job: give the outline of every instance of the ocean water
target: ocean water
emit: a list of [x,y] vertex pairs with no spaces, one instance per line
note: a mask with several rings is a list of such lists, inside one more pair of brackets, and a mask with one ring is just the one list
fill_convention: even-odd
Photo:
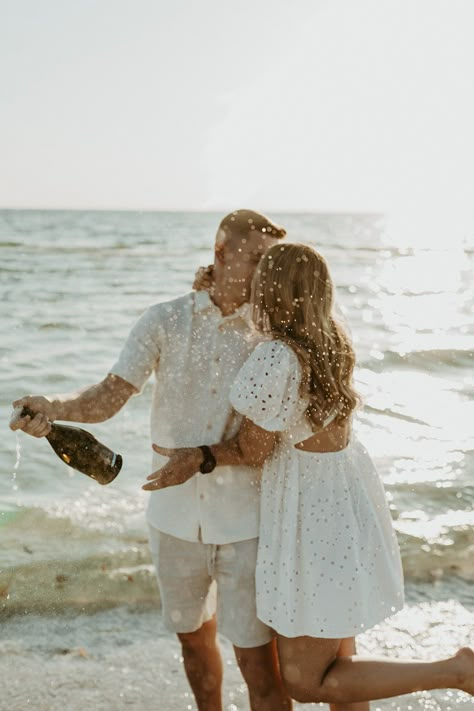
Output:
[[[67,392],[101,380],[114,362],[132,324],[149,304],[176,296],[190,289],[196,267],[212,262],[212,244],[220,215],[212,213],[183,213],[0,211],[0,421],[4,430],[0,443],[0,619],[4,631],[14,629],[20,616],[31,616],[31,630],[42,630],[40,620],[77,613],[95,615],[131,606],[151,615],[159,603],[148,551],[144,513],[147,495],[139,488],[150,471],[149,410],[151,383],[111,421],[86,427],[125,458],[123,469],[113,484],[104,488],[61,463],[46,442],[8,431],[12,400],[24,394]],[[373,455],[384,481],[401,547],[407,586],[407,607],[393,621],[364,636],[362,643],[369,650],[425,654],[438,649],[440,628],[444,630],[443,645],[448,652],[458,644],[474,643],[474,528],[473,363],[472,282],[474,255],[467,243],[447,243],[444,248],[410,244],[378,215],[282,214],[272,216],[287,227],[290,239],[314,244],[328,259],[337,288],[337,303],[351,329],[358,358],[356,381],[366,404],[356,417],[357,433]],[[419,696],[416,708],[447,709],[457,705],[473,708],[463,695],[449,697]],[[175,708],[184,708],[185,681],[181,682]],[[247,708],[234,698],[227,708]]]

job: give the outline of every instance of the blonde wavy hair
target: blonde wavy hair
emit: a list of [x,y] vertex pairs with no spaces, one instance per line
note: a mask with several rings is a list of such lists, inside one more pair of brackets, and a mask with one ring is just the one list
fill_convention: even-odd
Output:
[[349,336],[341,324],[337,322],[333,312],[333,285],[325,259],[311,247],[303,244],[275,244],[263,256],[253,279],[251,300],[253,321],[258,330],[286,343],[296,352],[303,369],[302,395],[309,394],[310,401],[306,414],[314,430],[321,429],[328,417],[337,411],[335,419],[338,424],[343,424],[360,403],[360,397],[353,387],[353,372],[355,364],[355,355]]

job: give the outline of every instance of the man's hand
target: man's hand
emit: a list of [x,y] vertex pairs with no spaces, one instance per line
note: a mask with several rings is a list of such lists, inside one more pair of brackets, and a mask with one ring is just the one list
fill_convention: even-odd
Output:
[[[14,411],[9,426],[14,431],[21,430],[30,435],[36,437],[43,437],[48,435],[51,429],[51,420],[55,420],[52,404],[48,398],[41,396],[27,396],[13,402]],[[28,407],[32,412],[36,413],[34,417],[28,415],[21,416],[22,407]]]
[[202,452],[198,447],[190,448],[166,448],[153,444],[152,447],[154,451],[163,456],[169,457],[169,461],[160,469],[148,476],[147,479],[150,483],[144,485],[142,489],[146,491],[152,491],[178,485],[186,482],[199,471],[199,467],[203,460],[203,456]]
[[192,288],[197,291],[201,291],[202,290],[206,291],[211,292],[214,286],[214,275],[213,271],[214,269],[213,265],[210,265],[206,267],[200,267],[197,271],[195,275],[195,279]]

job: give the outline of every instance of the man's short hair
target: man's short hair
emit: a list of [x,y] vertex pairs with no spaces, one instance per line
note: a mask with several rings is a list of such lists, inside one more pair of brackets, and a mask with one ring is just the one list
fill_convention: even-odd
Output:
[[244,235],[254,231],[258,231],[274,238],[280,239],[286,237],[286,230],[282,227],[263,214],[252,210],[245,209],[241,209],[230,213],[224,217],[220,224],[220,228],[227,232]]

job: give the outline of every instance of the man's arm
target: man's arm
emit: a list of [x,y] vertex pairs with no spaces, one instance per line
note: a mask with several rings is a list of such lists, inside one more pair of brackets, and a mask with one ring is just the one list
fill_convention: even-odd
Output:
[[[229,440],[211,446],[211,451],[216,461],[216,466],[234,466],[243,465],[257,467],[261,467],[266,459],[271,455],[278,438],[278,433],[263,430],[245,417],[236,436]],[[187,481],[198,471],[203,459],[202,452],[199,447],[179,448],[166,448],[153,444],[153,449],[159,454],[169,458],[168,462],[157,471],[147,477],[148,483],[142,487],[144,490],[151,491],[178,485]]]
[[60,420],[89,423],[101,422],[114,416],[132,396],[138,392],[137,388],[119,376],[109,373],[104,380],[97,384],[86,387],[74,393],[51,396],[27,396],[13,402],[14,408],[27,407],[38,414],[33,418],[26,416],[11,423],[11,429],[15,430],[20,429],[33,436],[40,437],[47,435],[50,429],[49,421]]

